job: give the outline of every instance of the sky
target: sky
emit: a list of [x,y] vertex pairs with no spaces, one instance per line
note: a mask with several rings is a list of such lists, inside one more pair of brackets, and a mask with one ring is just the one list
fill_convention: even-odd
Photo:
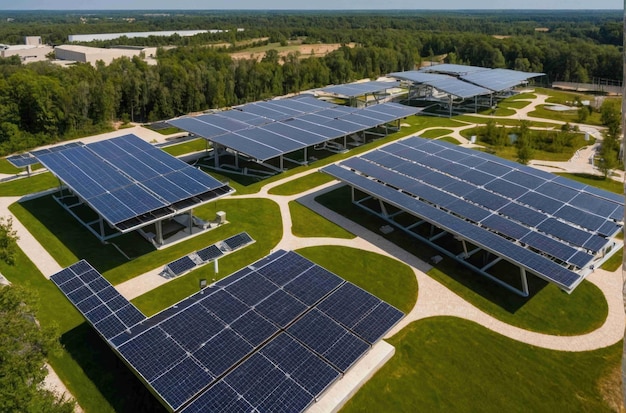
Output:
[[294,0],[229,0],[225,1],[173,0],[20,0],[16,1],[0,0],[0,10],[123,10],[176,9],[180,10],[189,9],[291,9],[337,10],[360,9],[412,9],[423,10],[510,9],[622,9],[626,0],[531,0],[517,1],[495,0],[440,0],[436,1],[428,0],[319,0],[310,2]]

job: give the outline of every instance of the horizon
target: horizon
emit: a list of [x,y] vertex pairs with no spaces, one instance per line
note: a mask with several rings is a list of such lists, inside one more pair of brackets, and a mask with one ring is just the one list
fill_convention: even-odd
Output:
[[532,11],[572,11],[623,10],[623,1],[615,0],[597,0],[592,8],[587,1],[579,0],[562,0],[558,1],[534,0],[526,0],[522,2],[507,2],[503,5],[501,0],[474,0],[470,6],[463,0],[442,0],[438,2],[423,4],[409,0],[389,0],[383,3],[375,0],[362,0],[358,3],[351,0],[320,0],[311,4],[295,4],[290,0],[268,0],[262,3],[251,0],[231,0],[226,5],[206,7],[198,7],[196,0],[179,0],[174,3],[169,0],[21,0],[17,2],[3,2],[0,6],[0,11],[147,11],[270,11],[274,10],[289,11],[373,11],[396,10],[427,11],[513,11],[517,10]]

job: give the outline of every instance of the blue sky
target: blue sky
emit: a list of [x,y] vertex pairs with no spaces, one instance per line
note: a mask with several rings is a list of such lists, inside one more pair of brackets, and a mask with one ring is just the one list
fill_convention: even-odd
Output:
[[217,1],[179,0],[20,0],[16,1],[0,0],[0,10],[22,10],[45,9],[69,10],[126,9],[303,9],[437,9],[548,9],[623,9],[624,3],[619,0],[526,0],[519,2],[496,0],[441,0],[437,1],[427,0],[319,0],[311,2],[304,2],[296,0],[239,0]]

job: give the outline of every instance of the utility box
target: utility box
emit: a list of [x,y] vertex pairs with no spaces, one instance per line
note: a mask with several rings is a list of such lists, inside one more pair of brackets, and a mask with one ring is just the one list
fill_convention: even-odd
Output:
[[216,214],[216,216],[215,220],[218,225],[225,224],[226,222],[226,213],[223,211],[218,211]]

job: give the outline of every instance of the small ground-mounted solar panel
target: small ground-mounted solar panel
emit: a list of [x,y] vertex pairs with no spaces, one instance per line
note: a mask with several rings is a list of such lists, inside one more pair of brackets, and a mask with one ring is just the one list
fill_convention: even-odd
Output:
[[207,262],[212,261],[224,255],[222,251],[216,246],[218,245],[212,245],[210,246],[205,248],[196,252],[196,253],[203,261]]
[[197,264],[188,256],[184,256],[170,263],[166,266],[169,271],[175,276],[180,275],[194,268]]
[[234,250],[240,248],[254,241],[246,232],[242,232],[224,240],[223,242],[229,249]]
[[[126,325],[116,316],[132,309],[132,305],[120,302],[120,296],[110,284],[97,282],[103,277],[94,277],[93,268],[83,261],[59,272],[52,277],[67,296],[73,295],[84,308],[83,314],[98,314],[94,326],[114,350],[157,395],[169,409],[176,412],[233,411],[276,411],[301,412],[313,403],[334,382],[365,354],[373,343],[398,322],[402,313],[376,298],[377,304],[355,324],[354,331],[325,315],[315,308],[340,288],[359,293],[350,295],[368,302],[374,297],[293,252],[278,251],[210,286],[147,319],[143,317],[136,325]],[[292,279],[281,279],[283,288],[264,276],[279,271],[283,267]],[[94,285],[101,294],[102,300],[93,300],[83,295],[84,287]],[[111,308],[119,308],[118,312],[103,311]]]
[[14,166],[19,168],[23,168],[38,163],[37,159],[29,154],[19,154],[17,155],[13,155],[6,158],[8,162]]

